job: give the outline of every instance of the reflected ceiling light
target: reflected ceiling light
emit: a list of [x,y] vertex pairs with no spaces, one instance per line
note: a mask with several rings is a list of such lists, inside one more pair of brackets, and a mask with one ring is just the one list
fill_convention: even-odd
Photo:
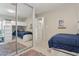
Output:
[[11,9],[8,9],[8,12],[11,13],[15,13],[15,11]]

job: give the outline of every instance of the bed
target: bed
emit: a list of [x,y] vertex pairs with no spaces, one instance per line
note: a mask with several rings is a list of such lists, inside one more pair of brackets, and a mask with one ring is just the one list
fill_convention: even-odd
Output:
[[51,38],[48,42],[49,48],[54,48],[66,50],[72,52],[74,52],[79,53],[79,35],[73,34],[57,34]]
[[[28,31],[17,31],[17,36],[22,39],[23,39],[23,36],[26,35],[32,35],[32,32]],[[14,36],[16,36],[16,31],[15,31],[11,34]]]

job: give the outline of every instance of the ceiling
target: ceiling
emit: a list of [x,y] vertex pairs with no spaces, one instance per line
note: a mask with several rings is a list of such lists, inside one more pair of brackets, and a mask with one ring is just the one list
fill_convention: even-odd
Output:
[[[38,14],[47,12],[52,10],[52,11],[57,9],[58,8],[71,5],[78,5],[79,7],[79,4],[75,4],[61,3],[28,3],[28,5],[26,3],[26,5],[21,3],[20,3],[18,4],[17,5],[17,14],[19,19],[26,19],[28,17],[32,16],[32,8],[31,8],[28,6],[29,5],[33,7],[35,8],[35,13]],[[13,4],[9,3],[0,3],[0,17],[7,18],[14,18],[16,10],[16,5],[12,3]],[[9,11],[8,12],[8,10],[9,10]],[[12,13],[13,12],[15,13]]]
[[[15,4],[7,3],[0,3],[0,16],[1,18],[10,19],[14,19],[16,14],[16,5]],[[28,7],[27,5],[23,4],[22,5],[21,3],[17,5],[17,15],[19,19],[26,19],[28,17],[32,16],[32,8]]]
[[29,5],[33,6],[36,10],[36,14],[38,14],[43,13],[48,11],[53,10],[64,5],[65,4],[57,3],[29,3]]
[[60,8],[67,6],[76,5],[78,5],[79,7],[79,4],[75,3],[29,3],[29,5],[34,7],[36,10],[36,14],[39,14],[47,12],[52,10],[52,11],[57,9]]

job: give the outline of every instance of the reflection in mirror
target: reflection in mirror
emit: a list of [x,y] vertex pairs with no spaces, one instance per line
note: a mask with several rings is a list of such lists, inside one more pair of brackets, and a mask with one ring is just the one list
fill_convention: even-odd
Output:
[[0,2],[0,55],[4,55],[2,56],[7,55],[8,55],[12,53],[16,52],[16,40],[13,40],[12,37],[12,29],[13,31],[12,26],[15,25],[15,12],[16,8],[15,10],[15,5],[14,5],[7,3],[3,3],[1,4]]
[[[31,8],[28,6],[24,4],[20,3],[18,4],[17,5],[17,17],[18,15],[17,20],[17,47],[18,53],[20,51],[24,51],[22,50],[32,47],[33,36],[31,35],[33,35],[32,30],[32,19],[33,21],[32,16],[32,8]],[[14,30],[13,31],[15,36],[15,25],[14,27]]]

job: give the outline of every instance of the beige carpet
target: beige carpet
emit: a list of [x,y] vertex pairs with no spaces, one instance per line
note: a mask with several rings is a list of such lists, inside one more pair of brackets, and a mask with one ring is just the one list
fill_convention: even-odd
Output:
[[[0,45],[0,56],[5,56],[14,52],[16,52],[16,42],[11,42],[6,44]],[[27,47],[19,43],[17,43],[17,49],[19,50],[24,48]]]
[[30,50],[20,55],[21,56],[46,56],[40,52],[37,51],[33,49]]

